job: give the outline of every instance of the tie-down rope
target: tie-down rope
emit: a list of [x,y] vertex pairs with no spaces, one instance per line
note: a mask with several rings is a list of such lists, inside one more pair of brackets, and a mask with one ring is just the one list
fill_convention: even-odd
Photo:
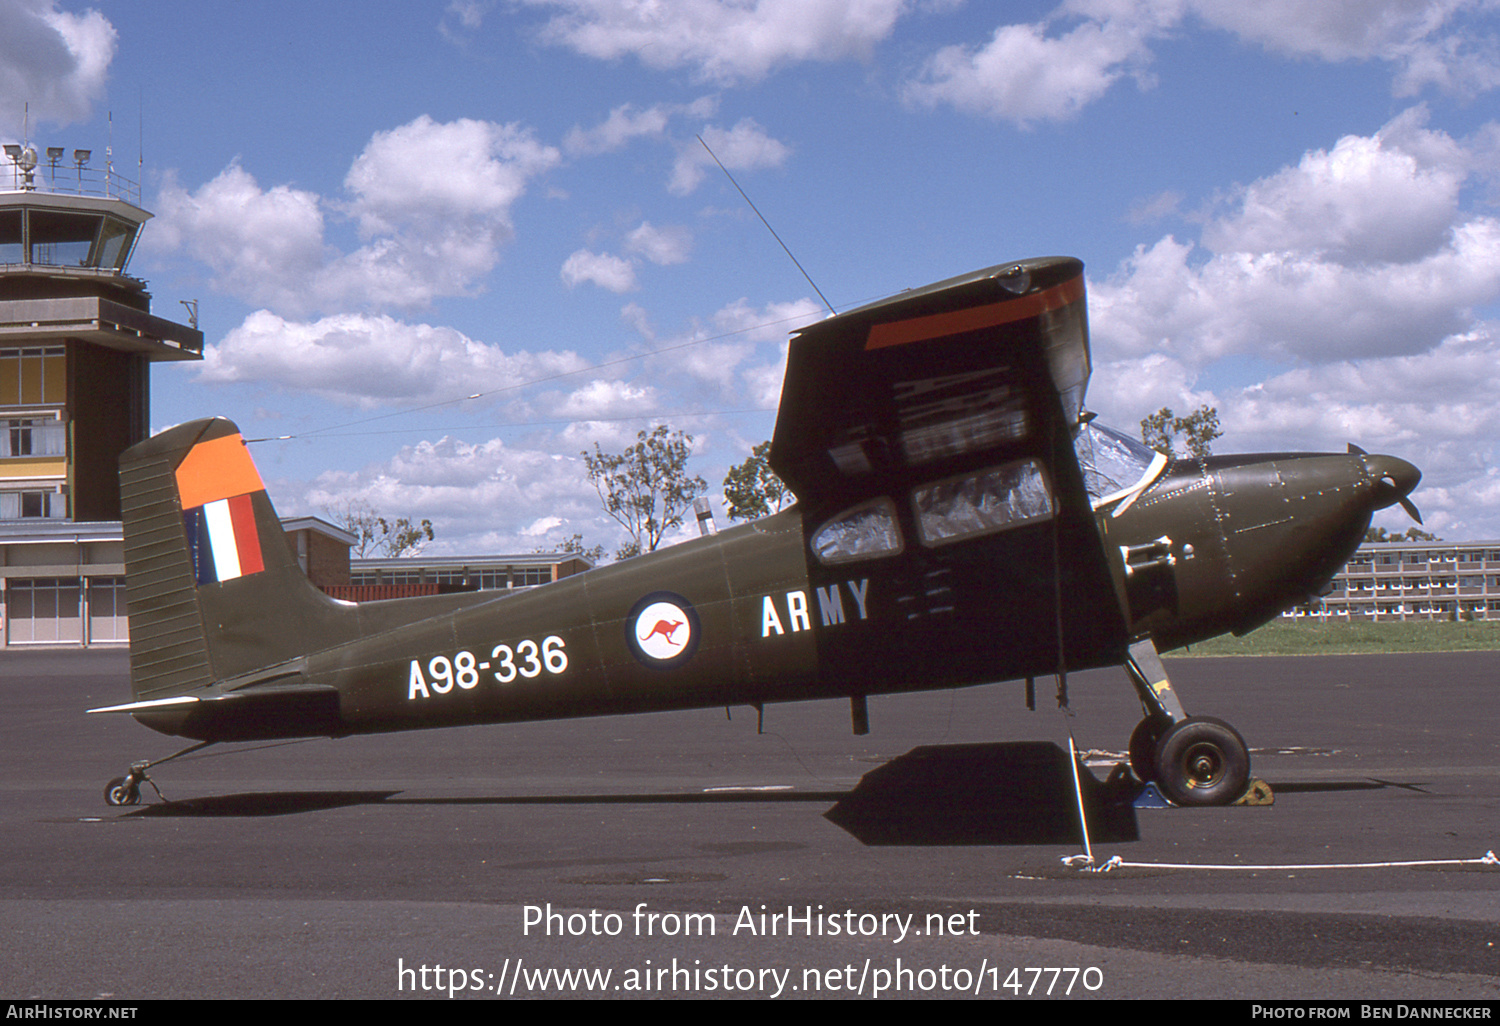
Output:
[[1393,868],[1425,866],[1466,865],[1500,866],[1500,860],[1491,849],[1483,857],[1466,859],[1422,860],[1348,863],[1325,863],[1265,865],[1161,863],[1130,862],[1117,855],[1096,866],[1090,841],[1075,744],[1070,723],[1068,729],[1069,751],[1079,819],[1085,852],[1060,858],[1063,864],[1084,872],[1106,873],[1118,868],[1139,868],[1222,871],[1226,870],[1257,871],[1332,869]]

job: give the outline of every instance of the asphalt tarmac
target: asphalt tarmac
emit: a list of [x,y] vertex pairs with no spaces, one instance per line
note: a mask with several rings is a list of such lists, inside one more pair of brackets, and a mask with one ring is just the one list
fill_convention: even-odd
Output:
[[[1274,805],[1215,809],[1135,809],[1107,781],[1141,712],[1122,671],[1079,674],[1068,679],[1071,716],[1057,710],[1052,680],[1037,681],[1037,711],[1027,711],[1021,683],[870,699],[871,734],[852,736],[847,705],[830,702],[767,707],[760,735],[754,709],[714,710],[215,749],[158,767],[139,807],[106,807],[102,787],[138,759],[163,757],[183,746],[119,716],[84,716],[85,708],[129,700],[123,652],[0,653],[0,760],[0,998],[411,998],[440,1001],[553,996],[1178,998],[1500,999],[1500,865],[1477,862],[1500,845],[1500,653],[1168,661],[1187,710],[1232,722],[1252,746],[1253,772],[1275,791]],[[1070,734],[1089,762],[1090,845],[1097,865],[1117,856],[1128,863],[1104,873],[1063,864],[1083,851],[1066,754]]]

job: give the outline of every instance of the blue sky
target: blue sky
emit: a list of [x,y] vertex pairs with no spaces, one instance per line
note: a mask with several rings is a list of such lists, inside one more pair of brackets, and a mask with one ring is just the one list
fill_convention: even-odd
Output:
[[[1087,264],[1095,364],[1087,405],[1126,429],[1159,407],[1217,406],[1225,432],[1216,451],[1342,450],[1348,442],[1412,459],[1426,474],[1414,500],[1445,539],[1500,538],[1500,338],[1500,121],[1500,5],[1493,0],[1116,0],[992,4],[958,0],[518,0],[376,4],[0,0],[0,137],[18,142],[28,101],[32,143],[104,150],[111,137],[116,168],[143,181],[143,204],[153,212],[130,269],[150,282],[157,314],[183,320],[182,299],[198,299],[209,359],[154,371],[153,426],[219,413],[237,419],[247,437],[293,436],[253,447],[282,513],[316,513],[347,498],[436,523],[434,552],[533,551],[577,533],[612,550],[620,540],[585,478],[578,453],[596,443],[616,451],[658,421],[695,435],[694,469],[714,485],[772,430],[787,331],[821,315],[818,297],[695,140],[701,133],[838,309],[1012,258],[1068,253]],[[1399,509],[1376,522],[1405,529]]]

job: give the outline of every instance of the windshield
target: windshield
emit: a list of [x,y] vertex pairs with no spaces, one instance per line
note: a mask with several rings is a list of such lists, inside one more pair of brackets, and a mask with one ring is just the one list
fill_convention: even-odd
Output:
[[1093,504],[1098,506],[1145,487],[1166,463],[1166,458],[1141,442],[1093,420],[1082,426],[1075,436],[1075,449],[1087,491]]

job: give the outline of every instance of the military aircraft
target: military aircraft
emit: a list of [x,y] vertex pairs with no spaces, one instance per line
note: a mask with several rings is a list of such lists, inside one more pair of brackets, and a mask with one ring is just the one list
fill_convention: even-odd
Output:
[[[1158,653],[1227,632],[1244,633],[1320,591],[1356,549],[1375,511],[1407,500],[1421,474],[1403,459],[1369,454],[1261,454],[1174,460],[1096,422],[1083,406],[1091,369],[1082,263],[1065,257],[1000,264],[830,317],[794,334],[770,460],[799,502],[766,518],[532,589],[349,603],[326,597],[300,571],[243,439],[227,419],[182,424],[132,447],[120,458],[133,702],[90,711],[127,713],[156,731],[197,741],[175,757],[216,742],[346,735],[489,723],[836,698],[849,699],[855,733],[868,731],[867,695],[1026,679],[1029,703],[1035,678],[1115,665],[1124,668],[1144,708],[1129,744],[1131,768],[1179,805],[1227,804],[1243,794],[1249,778],[1249,752],[1238,732],[1218,719],[1186,716]],[[135,804],[152,764],[140,761],[105,788],[109,804]]]

